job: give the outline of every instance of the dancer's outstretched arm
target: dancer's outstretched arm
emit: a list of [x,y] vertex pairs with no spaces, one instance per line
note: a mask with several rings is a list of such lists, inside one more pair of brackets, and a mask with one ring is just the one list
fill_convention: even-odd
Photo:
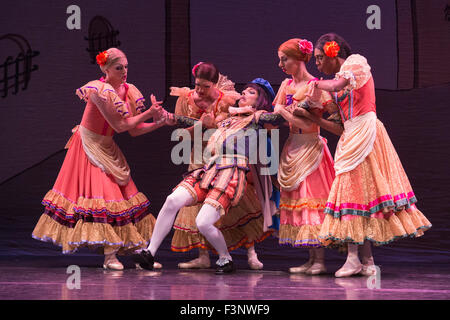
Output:
[[336,80],[324,80],[314,81],[313,84],[314,87],[323,90],[331,92],[336,92],[342,90],[349,84],[349,80],[345,78],[342,77]]
[[116,112],[113,106],[112,106],[106,101],[99,97],[98,92],[94,92],[90,95],[89,99],[96,105],[103,116],[115,131],[118,133],[124,132],[134,128],[139,124],[155,116],[160,114],[162,111],[162,107],[158,104],[161,103],[153,99],[156,103],[152,105],[149,109],[142,113],[138,115],[126,118],[122,117],[119,113]]
[[282,106],[278,107],[278,105],[275,110],[275,112],[279,113],[284,119],[293,125],[298,128],[306,128],[310,126],[313,122],[313,121],[305,117],[297,117],[292,114],[288,109]]
[[154,122],[152,123],[142,123],[138,124],[135,128],[128,130],[129,134],[134,137],[142,135],[156,130],[164,126],[165,124],[164,122],[158,123]]
[[343,128],[342,124],[332,121],[327,120],[303,108],[299,107],[297,107],[293,112],[293,116],[301,117],[300,119],[306,118],[314,122],[320,126],[322,128],[336,135],[340,136],[343,132]]

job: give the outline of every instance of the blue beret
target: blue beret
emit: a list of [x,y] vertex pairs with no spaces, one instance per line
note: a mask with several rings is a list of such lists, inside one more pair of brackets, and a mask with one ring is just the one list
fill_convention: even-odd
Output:
[[272,87],[268,81],[262,78],[257,78],[251,81],[251,82],[259,85],[262,86],[265,91],[269,96],[272,102],[273,101],[275,97],[275,93]]

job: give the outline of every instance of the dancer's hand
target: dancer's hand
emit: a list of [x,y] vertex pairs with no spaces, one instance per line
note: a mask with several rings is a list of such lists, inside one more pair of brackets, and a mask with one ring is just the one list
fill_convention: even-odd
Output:
[[320,100],[322,94],[322,90],[318,88],[317,87],[319,81],[313,81],[308,84],[308,90],[305,94],[309,101],[314,102],[316,102]]
[[158,119],[162,117],[163,115],[163,109],[161,105],[162,101],[157,101],[155,96],[152,93],[151,98],[151,102],[152,104],[149,110],[151,110],[150,112],[152,113],[153,117]]
[[152,105],[161,105],[163,101],[157,101],[155,96],[152,94],[151,94],[150,98]]
[[165,124],[170,126],[174,126],[176,123],[175,115],[172,113],[166,112],[165,119]]
[[200,120],[203,124],[204,127],[209,128],[215,128],[215,116],[214,118],[213,112],[208,112],[210,113],[205,113],[201,116]]
[[297,116],[298,117],[302,117],[309,118],[311,117],[311,113],[307,110],[306,109],[297,107],[293,111],[293,115]]
[[274,113],[281,113],[281,112],[285,107],[281,105],[275,105],[274,109]]
[[286,107],[287,112],[288,111],[292,114],[294,113],[295,109],[299,108],[295,105],[297,104],[292,104]]
[[168,112],[163,108],[162,107],[162,111],[161,115],[154,117],[153,118],[153,122],[157,124],[158,125],[164,126],[166,123],[168,115]]
[[334,102],[330,100],[331,101],[329,101],[325,104],[324,109],[330,114],[334,113],[338,111],[339,111],[338,107],[335,102]]

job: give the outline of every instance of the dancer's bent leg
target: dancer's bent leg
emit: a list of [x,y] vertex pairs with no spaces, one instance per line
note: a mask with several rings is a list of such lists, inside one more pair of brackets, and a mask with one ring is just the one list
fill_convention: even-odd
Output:
[[196,223],[199,230],[202,234],[215,249],[219,255],[219,259],[216,264],[219,266],[216,271],[216,273],[220,274],[233,272],[235,269],[230,255],[227,248],[226,242],[220,230],[213,225],[220,219],[220,215],[219,210],[212,206],[206,203],[202,207],[199,212],[196,219]]
[[154,257],[163,240],[171,230],[176,216],[179,210],[184,206],[192,204],[194,200],[191,194],[184,187],[178,187],[174,192],[167,197],[163,206],[158,215],[156,222],[148,248],[139,252],[134,255],[134,260],[142,269],[153,270],[154,266]]
[[157,217],[156,223],[153,231],[150,243],[147,249],[151,252],[152,256],[155,256],[156,252],[164,239],[170,231],[174,223],[177,214],[179,210],[183,207],[193,203],[194,200],[192,196],[186,189],[182,187],[178,187],[174,192],[167,197],[165,202]]
[[200,210],[197,216],[196,221],[197,226],[200,232],[209,242],[215,249],[219,253],[219,258],[223,258],[227,259],[231,261],[232,259],[228,251],[226,243],[222,233],[219,229],[214,226],[214,223],[220,219],[220,215],[219,210],[212,206],[208,204],[204,204]]

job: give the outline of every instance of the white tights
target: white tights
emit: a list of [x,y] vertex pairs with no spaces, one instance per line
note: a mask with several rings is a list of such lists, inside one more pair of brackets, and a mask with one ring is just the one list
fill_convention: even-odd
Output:
[[175,191],[167,197],[165,202],[157,217],[155,227],[153,231],[150,243],[147,249],[151,252],[152,256],[155,256],[156,252],[164,239],[170,231],[174,223],[177,214],[179,210],[183,207],[193,203],[194,200],[189,192],[184,188],[180,187],[175,189]]
[[[148,249],[151,253],[154,257],[163,240],[171,230],[178,212],[183,207],[192,204],[194,200],[189,192],[184,187],[178,187],[173,193],[168,196],[163,206],[158,215],[151,239]],[[231,256],[229,255],[225,240],[221,231],[214,226],[214,223],[218,221],[220,217],[219,210],[208,204],[204,204],[197,215],[196,222],[198,228],[200,232],[205,237],[218,253],[220,258],[226,258],[231,261]]]
[[197,216],[196,221],[197,226],[200,232],[208,241],[215,249],[218,253],[220,258],[225,258],[229,260],[232,260],[229,254],[225,240],[222,233],[219,229],[214,226],[214,223],[220,219],[220,214],[219,210],[212,206],[208,204],[204,204],[200,210]]

